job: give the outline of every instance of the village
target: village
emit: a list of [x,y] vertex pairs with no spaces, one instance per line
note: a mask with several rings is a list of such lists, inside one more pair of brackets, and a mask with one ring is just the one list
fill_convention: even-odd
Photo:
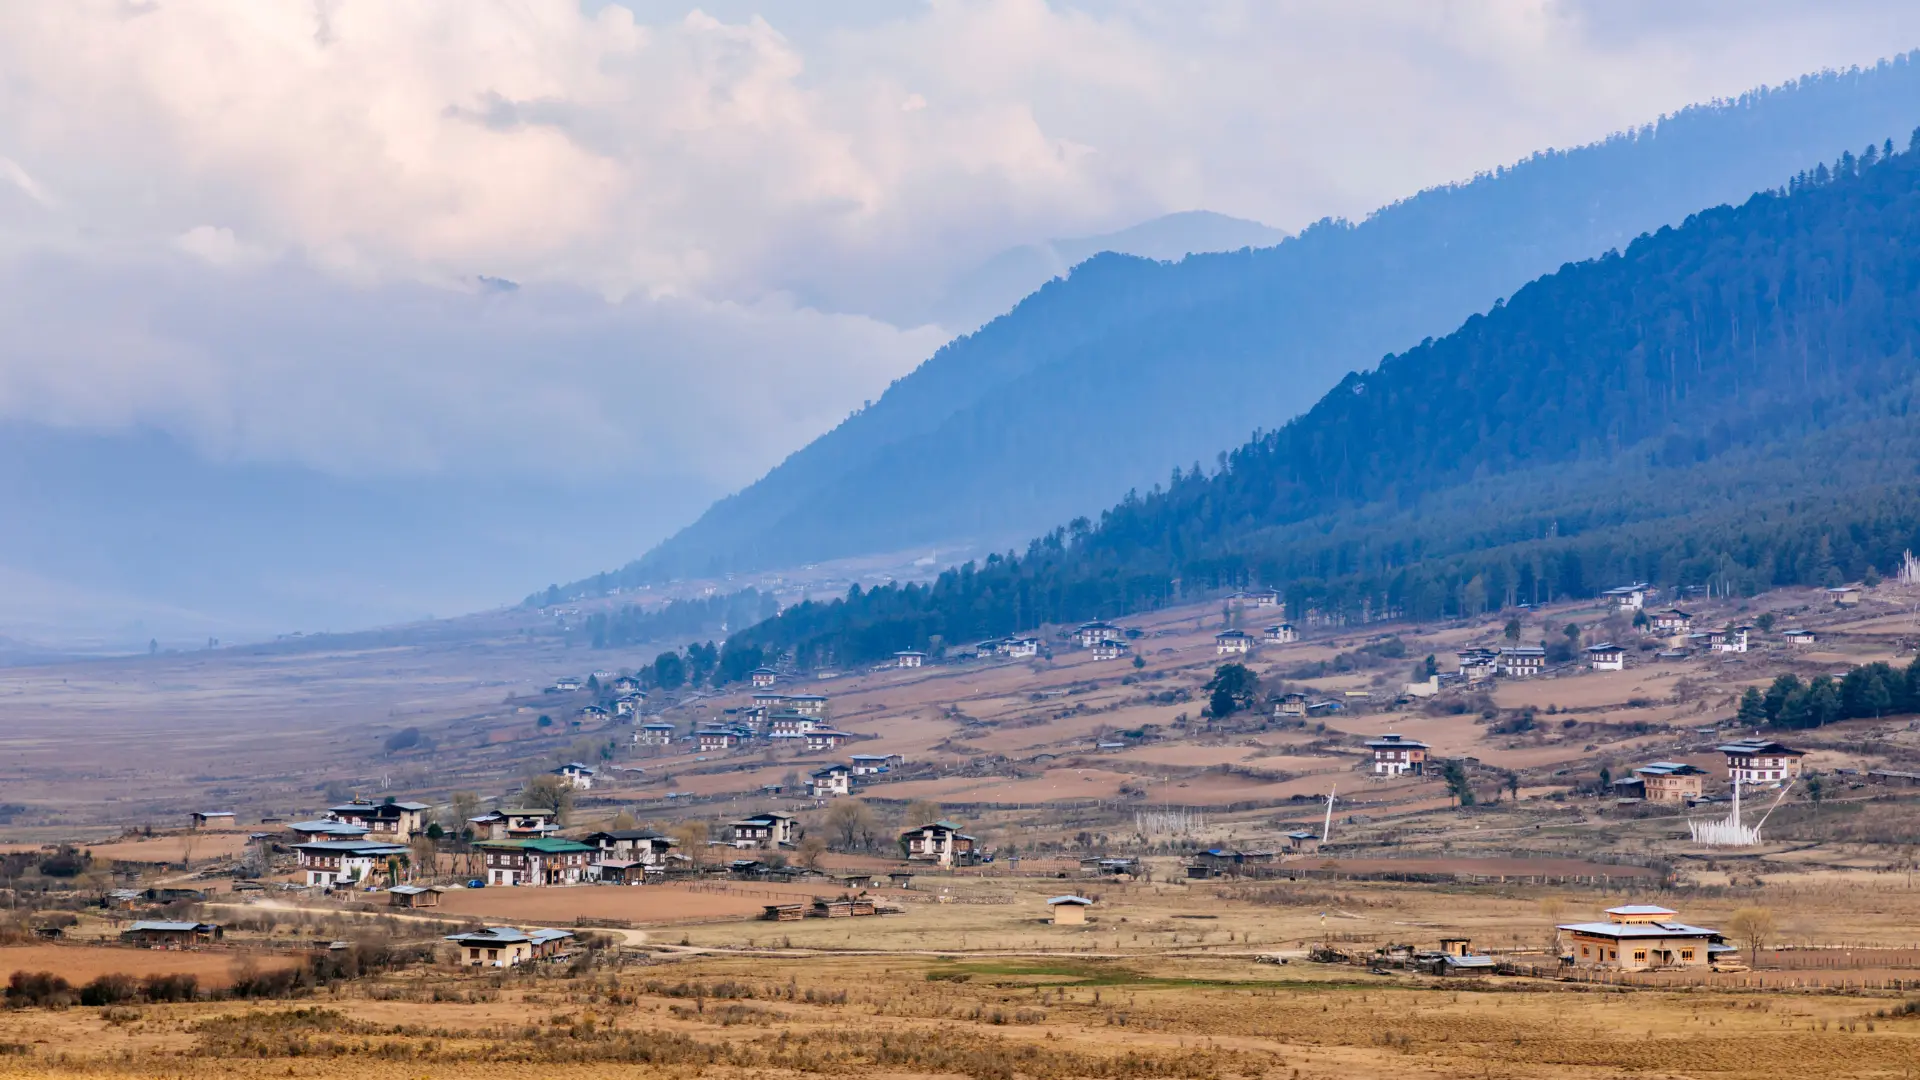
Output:
[[[377,979],[456,979],[468,968],[548,979],[671,966],[717,974],[746,959],[846,978],[870,955],[952,965],[997,956],[1078,958],[1073,984],[1117,965],[1135,977],[1293,981],[1374,977],[1382,986],[1539,984],[1653,991],[1903,993],[1920,985],[1913,815],[1920,793],[1920,736],[1911,717],[1859,684],[1903,679],[1920,638],[1905,585],[1882,583],[1741,601],[1666,595],[1637,583],[1590,600],[1436,627],[1333,623],[1256,590],[1126,620],[1050,628],[958,649],[910,650],[867,672],[805,672],[774,663],[725,691],[661,688],[617,669],[547,676],[500,708],[421,730],[428,749],[394,751],[372,778],[343,758],[328,800],[304,804],[262,784],[125,823],[12,825],[1,831],[12,926],[0,962],[24,987],[54,972],[193,972],[208,1001],[251,989],[254,969],[327,972],[369,948],[416,965]],[[445,764],[385,781],[410,754]]]

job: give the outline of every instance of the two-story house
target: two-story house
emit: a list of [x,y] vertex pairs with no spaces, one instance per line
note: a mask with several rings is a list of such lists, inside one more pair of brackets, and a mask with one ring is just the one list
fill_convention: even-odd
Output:
[[772,849],[792,846],[798,839],[798,820],[791,815],[777,812],[766,812],[730,823],[733,847],[744,849]]
[[1801,775],[1804,752],[1775,741],[1755,737],[1736,741],[1716,748],[1726,757],[1729,783],[1737,782],[1745,786],[1780,783],[1797,779]]
[[304,874],[307,886],[328,888],[345,885],[362,886],[393,882],[399,869],[407,866],[409,854],[408,846],[385,841],[365,840],[322,840],[294,845],[299,867]]
[[808,783],[808,793],[810,797],[821,798],[838,796],[850,794],[852,771],[849,766],[836,763],[815,771],[810,775]]
[[1112,639],[1104,639],[1094,647],[1093,652],[1095,660],[1111,660],[1124,658],[1128,653],[1130,646],[1124,641]]
[[1229,629],[1215,635],[1216,655],[1243,655],[1251,651],[1254,641],[1251,635],[1237,629]]
[[326,816],[332,820],[365,828],[372,838],[404,843],[425,830],[431,807],[426,803],[392,800],[378,802],[357,799],[327,809]]
[[907,858],[911,861],[931,861],[943,866],[972,864],[976,854],[976,839],[960,831],[959,826],[950,821],[940,820],[900,833],[900,839]]
[[592,788],[597,772],[594,768],[579,762],[568,762],[551,771],[551,774],[557,776],[575,790],[588,790]]
[[775,670],[765,667],[759,667],[750,673],[751,686],[756,689],[771,687],[777,682],[778,676]]
[[542,838],[558,834],[559,828],[557,811],[546,808],[516,808],[494,810],[469,819],[468,823],[477,839],[495,841]]
[[1372,755],[1371,774],[1378,777],[1395,777],[1408,774],[1423,775],[1429,745],[1397,734],[1385,734],[1365,742]]
[[1506,677],[1529,677],[1543,673],[1545,665],[1545,651],[1542,647],[1506,647],[1500,650],[1498,662],[1499,674]]
[[1588,647],[1586,652],[1589,669],[1597,671],[1620,671],[1625,669],[1625,649],[1610,642],[1605,642]]
[[850,733],[826,728],[814,728],[804,734],[806,748],[808,752],[822,752],[838,749],[851,737]]
[[1266,642],[1270,644],[1285,644],[1297,642],[1299,636],[1296,628],[1290,623],[1279,623],[1265,628],[1264,635]]
[[918,668],[923,666],[927,657],[926,653],[916,650],[901,650],[894,653],[895,666],[899,668]]
[[1073,633],[1074,642],[1079,648],[1091,649],[1103,640],[1124,638],[1124,633],[1120,627],[1101,621],[1082,624]]
[[636,745],[649,746],[670,746],[674,739],[675,727],[672,723],[663,721],[654,721],[640,725],[634,733],[633,741]]
[[586,844],[557,837],[546,837],[538,839],[487,841],[478,842],[473,846],[483,854],[487,885],[508,886],[542,886],[579,884],[589,878],[588,868],[597,850]]

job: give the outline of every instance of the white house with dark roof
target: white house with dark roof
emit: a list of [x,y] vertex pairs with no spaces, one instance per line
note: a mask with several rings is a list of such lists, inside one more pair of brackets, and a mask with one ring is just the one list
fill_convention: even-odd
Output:
[[927,659],[927,654],[917,650],[901,650],[894,653],[895,666],[902,669],[922,667]]
[[1008,640],[1005,644],[1005,655],[1012,659],[1033,658],[1038,656],[1041,644],[1039,639],[1031,637],[1023,637]]
[[1498,660],[1498,671],[1501,676],[1510,677],[1528,677],[1541,674],[1545,667],[1545,651],[1542,647],[1506,647],[1500,650]]
[[849,762],[854,776],[858,777],[885,773],[898,766],[904,764],[904,756],[897,754],[880,754],[865,753],[851,755]]
[[1265,641],[1270,644],[1286,644],[1296,642],[1299,636],[1296,628],[1290,623],[1279,623],[1267,627],[1264,632]]
[[797,819],[791,815],[778,812],[767,812],[729,823],[733,847],[745,849],[752,848],[769,849],[792,846],[798,839]]
[[1229,629],[1215,635],[1216,655],[1244,655],[1251,651],[1254,640],[1251,635],[1237,629]]
[[1384,734],[1366,742],[1366,746],[1372,754],[1371,774],[1380,777],[1396,777],[1409,774],[1422,775],[1430,746],[1422,742],[1397,734]]
[[591,790],[598,772],[592,767],[579,762],[569,762],[551,770],[551,774],[556,776],[567,782],[573,790]]
[[835,763],[811,773],[808,782],[808,795],[814,798],[824,798],[851,794],[852,772],[850,766]]
[[810,752],[819,752],[837,749],[845,743],[852,736],[847,732],[824,728],[816,728],[804,734],[806,749]]
[[752,687],[759,689],[773,686],[778,680],[777,672],[773,668],[761,667],[750,672],[750,680]]
[[1754,628],[1744,625],[1728,627],[1717,635],[1718,639],[1712,642],[1713,651],[1721,653],[1746,653],[1749,649],[1750,636]]
[[365,827],[373,837],[403,843],[425,830],[431,807],[424,802],[389,800],[378,802],[356,799],[327,809],[326,816],[336,821]]
[[1737,782],[1744,786],[1776,784],[1797,779],[1802,774],[1802,763],[1805,753],[1776,741],[1755,737],[1718,746],[1717,750],[1726,756],[1729,783]]
[[340,885],[368,885],[382,879],[391,879],[394,866],[406,866],[409,848],[402,844],[362,839],[313,841],[293,846],[308,886],[328,888]]
[[1589,669],[1597,671],[1620,671],[1625,669],[1625,649],[1610,642],[1605,642],[1588,647],[1586,653]]
[[636,745],[653,746],[668,746],[673,742],[675,727],[671,722],[656,721],[640,725],[635,731],[633,741]]
[[1640,582],[1607,590],[1603,595],[1618,609],[1624,611],[1635,611],[1643,609],[1645,603],[1652,592],[1651,586],[1644,582]]
[[1084,623],[1075,630],[1073,636],[1076,645],[1081,648],[1090,649],[1096,646],[1101,640],[1124,637],[1124,633],[1120,627],[1103,621]]
[[1112,639],[1104,639],[1093,648],[1094,659],[1103,661],[1124,658],[1127,654],[1130,647],[1125,641]]

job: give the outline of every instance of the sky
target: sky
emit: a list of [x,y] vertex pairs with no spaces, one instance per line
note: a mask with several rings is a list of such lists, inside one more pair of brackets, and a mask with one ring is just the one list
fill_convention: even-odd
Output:
[[1177,210],[1207,209],[1293,230],[1326,215],[1350,215],[1550,146],[1576,145],[1695,102],[1920,46],[1920,5],[1882,1],[1358,0],[1136,2],[723,0],[697,7],[667,0],[64,0],[0,6],[0,420],[79,432],[163,434],[209,463],[300,469],[342,480],[584,482],[722,492],[749,481],[928,357],[955,329],[928,320],[947,287],[1000,250],[1046,238],[1098,234]]

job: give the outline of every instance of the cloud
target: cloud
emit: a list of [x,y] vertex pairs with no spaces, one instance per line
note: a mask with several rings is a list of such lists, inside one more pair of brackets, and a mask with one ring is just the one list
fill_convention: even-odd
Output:
[[1573,145],[1694,101],[1920,43],[1920,11],[1892,2],[1722,4],[1708,20],[1667,4],[1540,0],[1469,4],[1357,0],[1048,3],[1032,0],[849,5],[549,0],[223,0],[134,6],[119,0],[70,0],[0,9],[0,281],[0,414],[87,428],[151,427],[181,435],[212,457],[295,462],[338,473],[698,471],[724,485],[750,478],[929,354],[943,333],[912,322],[948,284],[995,251],[1041,238],[1101,232],[1168,211],[1203,207],[1292,228],[1326,214],[1350,214],[1549,145]]

